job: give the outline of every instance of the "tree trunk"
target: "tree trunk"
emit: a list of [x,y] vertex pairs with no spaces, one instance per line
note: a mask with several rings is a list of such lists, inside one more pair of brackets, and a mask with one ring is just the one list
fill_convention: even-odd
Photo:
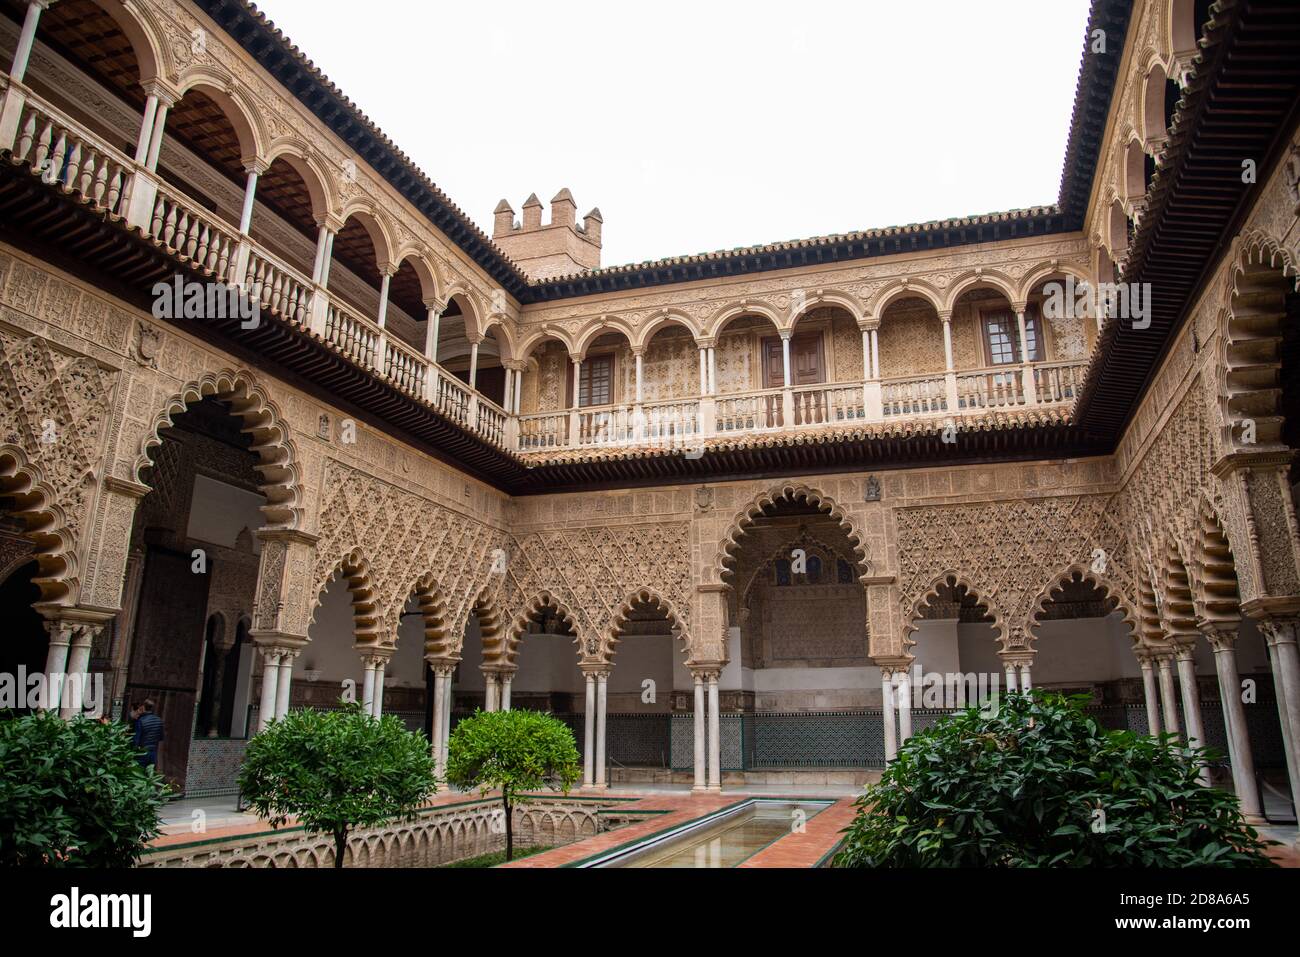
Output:
[[347,828],[335,831],[335,853],[334,868],[342,868],[344,865],[344,857],[346,849],[347,833]]
[[511,861],[513,856],[513,829],[511,809],[511,804],[508,793],[503,791],[502,797],[503,801],[505,816],[506,850],[506,862]]

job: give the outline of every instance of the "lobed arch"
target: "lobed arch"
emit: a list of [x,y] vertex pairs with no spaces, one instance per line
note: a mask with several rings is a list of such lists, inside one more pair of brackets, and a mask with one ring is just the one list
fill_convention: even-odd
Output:
[[1159,556],[1161,563],[1158,584],[1161,596],[1159,607],[1162,632],[1168,638],[1187,640],[1194,639],[1199,634],[1196,624],[1195,603],[1192,591],[1192,583],[1184,550],[1172,535],[1167,538]]
[[1145,150],[1153,151],[1164,142],[1168,132],[1165,116],[1165,100],[1168,77],[1165,65],[1158,58],[1147,66],[1143,81],[1141,97],[1140,127]]
[[728,303],[716,310],[711,317],[704,322],[702,331],[703,335],[697,338],[715,339],[730,322],[743,316],[761,316],[769,319],[778,330],[785,328],[783,318],[777,310],[762,301],[746,301]]
[[944,311],[943,296],[936,288],[927,282],[913,279],[901,279],[889,283],[870,301],[869,314],[879,319],[883,317],[885,310],[896,302],[909,298],[919,298],[929,303],[936,313]]
[[[1300,288],[1300,274],[1294,253],[1282,243],[1258,230],[1249,230],[1238,238],[1223,297],[1228,306],[1219,316],[1216,374],[1222,450],[1227,454],[1246,444],[1256,449],[1281,445],[1283,423],[1276,377],[1281,363],[1279,349],[1286,320],[1285,295]],[[1254,423],[1253,443],[1242,441],[1247,420]]]
[[587,358],[587,353],[592,344],[604,335],[611,333],[621,333],[626,339],[630,346],[635,342],[637,333],[634,326],[627,320],[620,316],[614,315],[602,315],[596,322],[586,325],[579,333],[575,343],[576,351],[572,354],[583,360]]
[[401,614],[411,599],[416,599],[423,623],[424,639],[424,654],[426,658],[445,658],[451,655],[448,646],[449,642],[448,611],[446,597],[433,573],[427,571],[405,591],[402,600],[395,608],[389,623],[389,633],[397,638]]
[[990,598],[985,590],[975,585],[968,577],[953,568],[941,573],[931,581],[912,604],[903,626],[903,653],[918,643],[909,636],[918,630],[917,622],[923,619],[925,611],[939,596],[941,589],[955,590],[961,588],[975,600],[977,606],[984,609],[988,617],[992,618],[992,626],[995,630],[995,640],[1004,647],[1008,637],[1008,629],[1004,614],[998,605]]
[[277,160],[281,160],[295,171],[303,181],[311,200],[313,216],[323,223],[333,212],[337,205],[337,198],[331,185],[332,179],[322,167],[319,160],[310,147],[295,137],[283,136],[271,140],[262,157],[268,168]]
[[132,470],[132,479],[143,484],[142,475],[152,464],[149,450],[162,444],[161,430],[173,425],[173,416],[184,411],[190,404],[211,397],[230,403],[234,414],[243,420],[243,431],[253,437],[252,451],[260,460],[257,470],[263,479],[261,491],[268,502],[261,508],[269,528],[300,528],[303,508],[302,477],[290,428],[278,408],[251,374],[244,370],[229,369],[209,373],[187,384],[170,398],[153,420],[139,446]]
[[634,350],[643,351],[647,348],[654,336],[665,327],[676,325],[687,329],[693,338],[698,338],[700,334],[697,326],[693,319],[681,310],[671,309],[662,309],[650,315],[640,327],[636,338],[631,341]]
[[981,268],[962,273],[950,286],[941,312],[952,312],[964,294],[977,289],[992,289],[1004,295],[1010,304],[1019,302],[1014,281],[1000,271]]
[[1219,517],[1219,510],[1204,492],[1198,504],[1196,538],[1191,568],[1194,587],[1193,591],[1195,614],[1198,625],[1204,624],[1225,626],[1235,629],[1241,620],[1239,585],[1234,555],[1226,532]]
[[212,100],[221,110],[233,128],[240,145],[242,163],[247,163],[265,156],[267,135],[256,105],[249,98],[246,86],[237,83],[226,71],[204,64],[195,64],[185,70],[176,82],[177,104],[190,92],[202,93]]
[[1026,624],[1027,634],[1037,627],[1039,616],[1045,613],[1047,604],[1063,591],[1063,585],[1072,582],[1087,582],[1103,593],[1113,609],[1120,611],[1124,622],[1129,629],[1131,637],[1136,644],[1141,636],[1140,617],[1138,611],[1124,594],[1122,588],[1110,578],[1094,571],[1088,563],[1076,562],[1067,566],[1050,578],[1031,605]]
[[859,580],[869,574],[870,564],[865,549],[865,537],[844,509],[821,491],[802,484],[789,483],[772,487],[756,495],[734,518],[723,537],[714,562],[713,571],[717,581],[723,581],[731,575],[735,560],[734,551],[739,547],[741,538],[767,508],[782,500],[796,502],[802,500],[828,514],[845,533],[857,567]]
[[520,641],[526,632],[530,619],[544,608],[551,608],[574,634],[579,661],[585,656],[578,619],[566,604],[549,590],[541,590],[525,603],[522,611],[516,615],[499,643],[490,656],[485,642],[484,649],[484,663],[494,663],[511,667],[515,667]]
[[693,660],[693,648],[692,641],[683,619],[672,602],[652,587],[639,587],[628,593],[619,604],[613,615],[608,630],[606,647],[602,650],[606,661],[612,661],[616,653],[615,647],[620,640],[618,636],[627,621],[634,607],[638,604],[651,604],[662,609],[677,641],[681,641],[681,649],[688,661]]
[[322,585],[315,592],[309,609],[308,630],[315,621],[315,614],[321,603],[324,592],[337,575],[344,581],[351,597],[354,637],[356,645],[379,645],[392,646],[393,638],[385,640],[380,629],[380,617],[375,579],[371,564],[364,551],[359,547],[353,549],[334,562]]
[[30,460],[22,446],[6,443],[0,445],[0,496],[10,500],[13,515],[25,525],[24,537],[35,545],[35,552],[20,557],[15,569],[35,560],[38,569],[33,581],[39,589],[41,603],[68,605],[77,603],[79,590],[77,542],[55,488],[45,478],[41,467]]
[[454,653],[458,655],[463,647],[465,629],[467,628],[469,615],[477,615],[482,643],[484,661],[499,660],[507,637],[503,629],[503,616],[496,597],[493,593],[490,585],[483,585],[467,609],[464,620],[453,631]]

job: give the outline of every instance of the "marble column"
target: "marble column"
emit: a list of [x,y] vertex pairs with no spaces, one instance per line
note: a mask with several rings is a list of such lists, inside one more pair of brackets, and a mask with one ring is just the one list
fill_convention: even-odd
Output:
[[444,682],[443,711],[441,729],[441,738],[438,749],[442,767],[445,769],[447,765],[452,712],[454,700],[453,682],[455,665],[444,666]]
[[48,7],[51,0],[29,0],[25,13],[24,20],[9,74],[10,78],[17,83],[23,81],[34,43],[41,12]]
[[279,675],[276,687],[276,694],[275,715],[278,720],[285,717],[289,709],[292,671],[293,663],[299,652],[295,650],[282,651],[280,658]]
[[264,730],[275,718],[281,650],[276,648],[263,648],[263,674],[259,712],[258,732]]
[[68,669],[69,652],[74,628],[71,623],[61,620],[49,620],[45,623],[49,638],[48,650],[45,668],[45,686],[43,710],[60,713],[63,694],[64,677]]
[[495,671],[484,671],[485,693],[485,711],[492,712],[499,710],[499,691],[498,676]]
[[73,629],[64,684],[64,692],[60,699],[60,717],[69,720],[81,714],[84,706],[86,685],[89,675],[89,665],[93,639],[95,632],[91,627],[79,624]]
[[148,170],[155,171],[157,166],[165,130],[165,121],[171,105],[169,100],[160,97],[154,118],[154,124],[145,165]]
[[376,659],[368,654],[362,657],[364,670],[363,674],[362,705],[363,712],[368,715],[374,715],[374,700]]
[[1144,696],[1149,733],[1154,737],[1158,737],[1161,732],[1160,706],[1155,674],[1155,666],[1150,653],[1140,651],[1137,655],[1142,674]]
[[694,702],[693,723],[694,767],[694,791],[703,791],[707,789],[707,747],[705,725],[706,713],[704,677],[701,673],[695,672],[693,676]]
[[431,740],[431,753],[435,767],[435,774],[438,778],[442,778],[445,772],[441,756],[441,743],[442,739],[444,702],[446,691],[442,669],[429,661],[429,665],[433,671],[433,694]]
[[719,690],[718,686],[719,672],[708,672],[708,726],[709,742],[708,765],[708,790],[716,792],[721,791]]
[[387,657],[379,657],[375,666],[375,685],[373,702],[372,717],[379,718],[382,714],[384,689],[386,676]]
[[895,675],[897,690],[897,701],[899,721],[899,747],[904,746],[912,734],[911,713],[911,703],[910,672],[906,667],[897,671]]
[[897,737],[895,724],[894,685],[893,671],[887,668],[881,668],[882,692],[882,718],[884,730],[884,748],[886,765],[895,759],[897,751]]
[[1014,664],[1010,662],[1006,662],[1004,666],[1005,673],[1006,689],[1009,693],[1017,691],[1017,670]]
[[584,736],[584,764],[583,787],[588,788],[593,787],[595,782],[594,770],[595,766],[595,747],[596,688],[594,673],[584,672],[585,686]]
[[1294,619],[1262,619],[1259,624],[1267,642],[1283,740],[1292,795],[1300,795],[1300,656],[1297,652],[1297,623]]
[[1204,629],[1213,650],[1227,741],[1230,766],[1234,787],[1243,815],[1248,823],[1253,825],[1266,823],[1262,811],[1262,803],[1241,695],[1242,691],[1235,651],[1236,629],[1222,627]]
[[500,687],[500,710],[505,711],[511,710],[511,687],[513,672],[503,672],[499,675]]
[[1019,687],[1022,693],[1032,690],[1031,673],[1031,662],[1021,662],[1019,665],[1019,676],[1020,680]]
[[608,763],[606,731],[607,696],[607,684],[609,673],[605,671],[596,672],[596,701],[597,709],[595,763],[595,786],[599,790],[607,787],[607,767]]
[[245,192],[241,214],[240,225],[240,232],[241,236],[247,236],[250,230],[254,209],[257,185],[260,175],[264,170],[260,163],[255,162],[245,168],[247,175]]
[[1172,667],[1173,655],[1167,652],[1158,655],[1156,659],[1159,670],[1159,680],[1163,710],[1164,725],[1167,732],[1176,735],[1181,733]]
[[[1186,745],[1188,749],[1202,746],[1204,741],[1203,725],[1200,706],[1199,693],[1195,672],[1194,645],[1189,642],[1179,642],[1175,650],[1183,710],[1186,727]],[[1202,785],[1208,786],[1210,782],[1208,768],[1201,763],[1198,776]]]

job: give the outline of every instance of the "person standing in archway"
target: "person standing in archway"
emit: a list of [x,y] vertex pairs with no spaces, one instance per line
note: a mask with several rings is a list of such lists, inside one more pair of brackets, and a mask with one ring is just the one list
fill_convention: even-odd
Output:
[[151,699],[146,699],[143,704],[143,712],[137,720],[133,743],[142,753],[137,757],[143,767],[157,766],[158,748],[164,736],[164,722],[155,712],[155,702]]

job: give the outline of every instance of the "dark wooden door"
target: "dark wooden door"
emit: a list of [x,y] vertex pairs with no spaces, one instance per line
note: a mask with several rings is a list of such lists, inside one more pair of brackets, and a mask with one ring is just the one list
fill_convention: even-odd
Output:
[[205,645],[205,620],[209,587],[214,560],[208,555],[206,575],[192,572],[192,555],[151,546],[146,554],[127,688],[127,705],[151,697],[164,724],[164,738],[159,750],[159,771],[178,789],[184,785],[198,690],[199,669]]
[[[796,335],[791,339],[790,347],[791,385],[796,387],[826,382],[821,332]],[[778,337],[763,339],[764,375],[764,388],[782,388],[784,384],[783,353],[782,340]]]

